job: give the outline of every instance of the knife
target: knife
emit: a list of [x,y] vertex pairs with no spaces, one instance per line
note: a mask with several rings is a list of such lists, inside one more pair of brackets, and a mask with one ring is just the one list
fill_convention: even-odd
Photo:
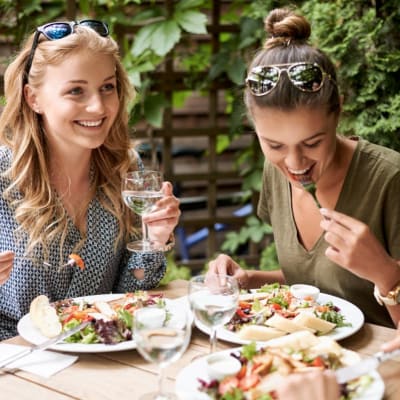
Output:
[[57,343],[69,337],[78,332],[92,322],[90,321],[84,321],[75,327],[56,336],[42,343],[29,348],[23,350],[7,358],[0,361],[0,368],[3,368],[12,363],[36,351],[40,350],[44,350]]
[[387,360],[400,356],[400,348],[390,352],[376,352],[373,356],[366,358],[355,364],[345,367],[339,369],[335,371],[336,377],[338,383],[344,383],[352,380],[361,376],[369,373],[377,368],[379,364]]

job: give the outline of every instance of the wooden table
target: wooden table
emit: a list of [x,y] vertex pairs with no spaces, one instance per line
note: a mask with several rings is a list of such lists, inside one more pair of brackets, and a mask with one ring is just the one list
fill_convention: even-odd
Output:
[[[78,399],[85,400],[120,399],[137,399],[141,394],[155,390],[157,383],[157,370],[155,366],[145,361],[135,350],[118,352],[89,354],[85,353],[79,354],[78,362],[47,379],[25,372],[19,371],[13,375],[0,373],[0,398],[16,400],[29,400],[38,399],[45,400]],[[339,343],[344,347],[358,352],[363,356],[371,355],[380,349],[381,344],[393,338],[396,330],[366,323],[357,333]],[[174,379],[181,368],[190,363],[194,356],[207,353],[209,347],[208,336],[194,328],[190,346],[181,359],[167,369],[165,386],[169,391],[174,391]],[[386,385],[385,400],[400,400],[400,360],[386,362],[378,369]],[[165,291],[167,297],[174,298],[185,295],[187,291],[187,281],[175,281],[166,286],[155,291]],[[28,345],[21,337],[16,337],[5,341],[8,343]],[[219,341],[220,350],[237,346]]]

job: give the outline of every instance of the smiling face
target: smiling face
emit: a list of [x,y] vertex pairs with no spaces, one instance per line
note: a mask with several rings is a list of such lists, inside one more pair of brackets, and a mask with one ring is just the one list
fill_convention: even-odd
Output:
[[43,83],[38,89],[26,89],[28,101],[34,110],[39,110],[42,117],[44,129],[50,146],[63,151],[73,151],[77,152],[94,149],[103,144],[117,115],[119,107],[115,69],[115,63],[112,56],[98,54],[94,55],[89,52],[78,52],[71,55],[59,64],[47,66],[43,79]]
[[333,113],[328,114],[324,108],[312,109],[301,107],[291,111],[285,111],[274,108],[265,108],[254,107],[252,114],[257,135],[264,155],[290,182],[300,186],[300,181],[306,180],[316,182],[330,170],[335,159],[336,149],[336,131],[338,116]]

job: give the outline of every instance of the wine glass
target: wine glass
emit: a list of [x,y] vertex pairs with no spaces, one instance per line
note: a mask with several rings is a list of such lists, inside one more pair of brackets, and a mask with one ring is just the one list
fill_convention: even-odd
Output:
[[[126,205],[137,214],[142,216],[155,210],[157,201],[163,197],[161,190],[163,178],[161,172],[150,170],[139,170],[137,171],[129,172],[124,175],[122,179],[122,196]],[[147,224],[143,223],[143,236],[142,240],[131,242],[127,244],[128,250],[136,252],[163,251],[163,246],[150,240],[148,236],[148,229]]]
[[234,277],[225,275],[210,273],[204,275],[199,275],[191,278],[189,284],[189,300],[190,306],[194,314],[194,319],[210,328],[210,354],[215,352],[217,344],[217,328],[230,321],[235,313],[238,306],[239,296],[240,291],[237,281]]
[[134,316],[134,324],[133,329],[134,337],[139,353],[149,362],[155,363],[159,366],[158,383],[158,391],[145,394],[138,399],[141,400],[176,400],[179,398],[172,393],[166,393],[163,389],[164,368],[171,363],[179,359],[186,349],[189,343],[191,334],[191,319],[189,310],[176,309],[168,310],[155,306],[150,306],[136,310]]

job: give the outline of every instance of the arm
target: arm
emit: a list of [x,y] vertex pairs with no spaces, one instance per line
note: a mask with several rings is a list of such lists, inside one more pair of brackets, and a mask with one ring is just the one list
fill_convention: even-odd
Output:
[[[329,245],[325,253],[328,258],[342,267],[347,269],[356,275],[373,283],[378,287],[380,293],[385,296],[394,286],[400,283],[400,264],[389,254],[388,254],[382,245],[373,234],[367,225],[355,219],[341,213],[322,208],[320,211],[324,218],[321,222],[321,226],[325,231],[325,239]],[[386,306],[396,326],[400,318],[400,305]]]
[[257,288],[267,283],[271,283],[275,282],[284,283],[285,281],[283,274],[281,270],[271,271],[266,271],[244,270],[230,257],[221,253],[217,258],[209,262],[209,267],[208,272],[230,275],[234,276],[238,280],[240,287],[244,289]]
[[13,266],[14,256],[14,252],[10,251],[0,252],[0,285],[5,283],[8,279],[11,273],[12,268]]
[[384,352],[388,352],[392,351],[396,349],[400,349],[400,324],[399,322],[395,338],[388,342],[383,345],[382,344],[382,349]]

